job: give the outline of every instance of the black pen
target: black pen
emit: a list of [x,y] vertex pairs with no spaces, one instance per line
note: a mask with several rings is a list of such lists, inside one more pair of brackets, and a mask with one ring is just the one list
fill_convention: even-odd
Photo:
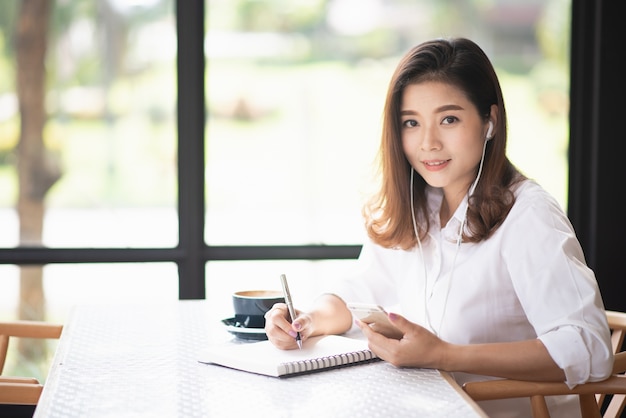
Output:
[[[296,317],[295,309],[294,309],[287,281],[285,274],[281,274],[280,278],[285,300],[292,322]],[[300,349],[302,349],[302,344],[301,337],[298,331],[295,338],[297,344]]]

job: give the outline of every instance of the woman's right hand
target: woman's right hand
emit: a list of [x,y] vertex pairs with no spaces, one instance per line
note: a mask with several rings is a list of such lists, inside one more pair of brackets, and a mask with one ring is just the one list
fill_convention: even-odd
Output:
[[278,348],[286,350],[298,348],[296,341],[296,336],[299,331],[302,343],[311,335],[311,317],[307,314],[297,310],[296,311],[297,316],[293,322],[290,322],[290,316],[286,303],[276,303],[265,315],[265,330],[269,340]]
[[331,294],[322,294],[315,302],[311,310],[307,312],[296,310],[296,317],[292,324],[287,305],[283,303],[277,303],[265,315],[266,322],[265,330],[269,340],[277,347],[281,349],[294,349],[298,347],[295,339],[298,331],[303,343],[311,336],[345,333],[352,327],[352,315],[341,298]]

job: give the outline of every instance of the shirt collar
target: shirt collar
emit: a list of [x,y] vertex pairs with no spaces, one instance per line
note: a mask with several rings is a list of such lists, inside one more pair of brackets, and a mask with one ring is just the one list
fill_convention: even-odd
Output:
[[[426,186],[426,193],[428,204],[429,214],[431,222],[431,226],[437,225],[441,231],[442,237],[448,241],[456,242],[458,238],[459,229],[464,218],[468,205],[468,197],[466,196],[459,205],[453,215],[445,226],[441,226],[439,221],[441,205],[443,198],[443,189]],[[464,229],[467,231],[466,226]]]

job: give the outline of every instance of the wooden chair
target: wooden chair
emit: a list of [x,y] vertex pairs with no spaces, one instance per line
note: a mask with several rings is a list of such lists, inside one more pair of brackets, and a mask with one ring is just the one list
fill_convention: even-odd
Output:
[[[553,382],[521,381],[506,379],[464,383],[463,388],[470,397],[476,401],[526,397],[530,398],[533,418],[549,418],[549,414],[545,399],[546,396],[575,394],[579,396],[580,409],[583,418],[590,417],[599,418],[620,417],[626,403],[626,352],[621,350],[626,330],[626,313],[607,311],[608,322],[612,332],[612,346],[615,354],[615,358],[612,375],[604,381],[581,384],[570,390],[565,383]],[[608,405],[605,405],[605,398],[610,395],[610,403],[607,398]],[[606,409],[603,416],[601,409]]]
[[43,387],[38,380],[34,378],[18,377],[11,377],[3,376],[2,373],[6,359],[10,337],[23,338],[33,338],[56,339],[60,337],[62,330],[62,325],[51,324],[38,321],[14,321],[12,322],[0,322],[0,404],[9,405],[36,405],[39,399]]

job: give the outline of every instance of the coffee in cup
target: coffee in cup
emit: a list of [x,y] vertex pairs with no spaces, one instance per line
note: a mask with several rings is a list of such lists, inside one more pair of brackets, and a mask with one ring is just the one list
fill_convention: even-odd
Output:
[[285,303],[283,292],[276,290],[244,290],[233,293],[232,297],[235,314],[235,322],[237,327],[252,328],[265,328],[265,313],[270,310],[275,303]]

